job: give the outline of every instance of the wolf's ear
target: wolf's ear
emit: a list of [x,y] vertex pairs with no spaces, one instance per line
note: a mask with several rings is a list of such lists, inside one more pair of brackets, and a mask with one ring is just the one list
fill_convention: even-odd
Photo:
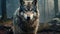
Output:
[[24,4],[24,0],[20,0],[20,5],[23,5]]
[[32,4],[35,6],[37,5],[37,0],[33,0]]

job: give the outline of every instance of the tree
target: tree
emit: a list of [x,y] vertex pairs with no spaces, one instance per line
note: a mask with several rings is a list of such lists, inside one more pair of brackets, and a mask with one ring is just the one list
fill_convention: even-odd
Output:
[[58,0],[54,0],[54,7],[55,13],[55,17],[58,15],[56,15],[58,12]]
[[6,7],[6,0],[1,0],[1,4],[2,16],[2,20],[6,20],[7,18]]

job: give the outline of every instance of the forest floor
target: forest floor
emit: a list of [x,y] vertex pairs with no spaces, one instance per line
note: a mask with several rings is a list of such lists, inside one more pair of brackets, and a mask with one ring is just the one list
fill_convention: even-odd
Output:
[[[10,20],[4,21],[0,20],[0,27],[2,25],[8,27],[12,27],[12,22],[14,21]],[[60,34],[60,32],[58,32],[48,31],[46,32],[44,31],[37,33],[40,34]],[[39,30],[43,30],[44,28],[48,29],[49,27],[47,26],[49,26],[46,22],[45,24],[41,25],[43,24],[39,24],[42,26],[39,26]],[[7,31],[0,28],[0,34],[4,34],[8,32]],[[9,33],[10,33],[10,32],[9,31]]]

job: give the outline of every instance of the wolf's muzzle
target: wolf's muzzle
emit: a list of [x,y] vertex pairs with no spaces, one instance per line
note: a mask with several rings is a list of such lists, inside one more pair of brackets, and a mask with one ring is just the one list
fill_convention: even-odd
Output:
[[30,20],[30,17],[27,17],[27,20]]

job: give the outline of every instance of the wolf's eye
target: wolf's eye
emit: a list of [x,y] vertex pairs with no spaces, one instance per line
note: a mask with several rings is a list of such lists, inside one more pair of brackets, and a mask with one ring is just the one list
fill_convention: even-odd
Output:
[[23,12],[21,12],[21,15],[23,15]]
[[36,16],[36,12],[32,12],[34,13],[34,16]]
[[27,8],[25,8],[25,11],[27,11]]

